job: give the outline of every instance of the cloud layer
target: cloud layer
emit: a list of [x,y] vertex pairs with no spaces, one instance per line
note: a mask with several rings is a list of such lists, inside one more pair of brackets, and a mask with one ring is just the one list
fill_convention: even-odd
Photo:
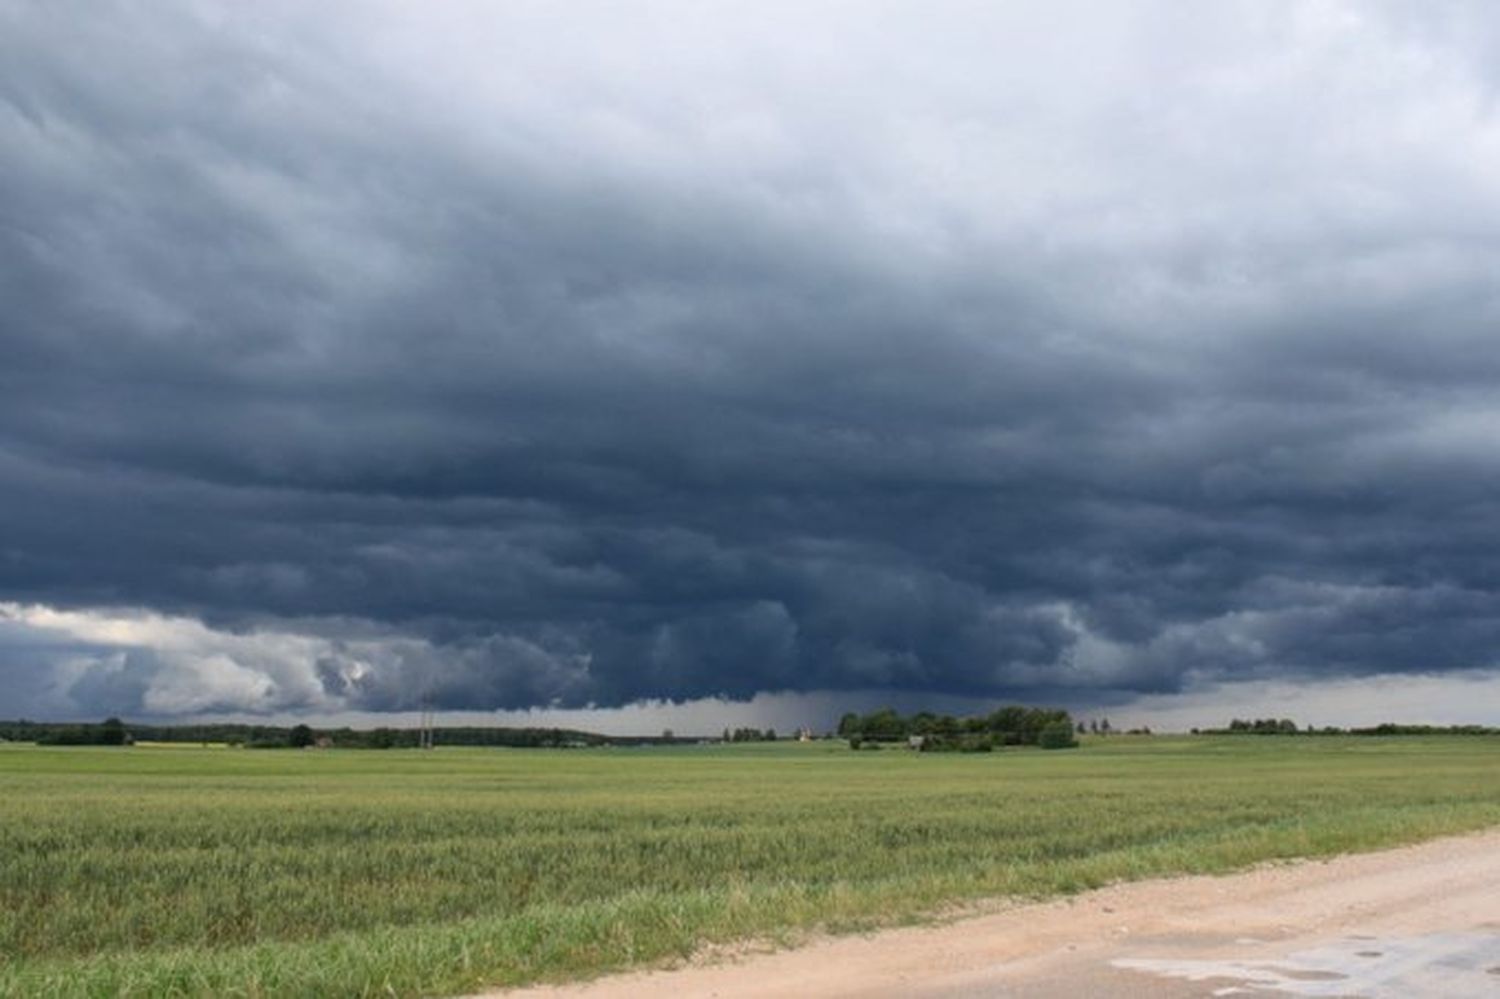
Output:
[[1500,20],[1485,4],[1276,4],[942,5],[920,13],[855,5],[487,5],[0,5],[0,601],[0,658],[20,712],[402,711],[425,697],[451,709],[601,705],[786,691],[886,689],[972,697],[1112,698],[1178,691],[1192,678],[1251,680],[1489,669],[1500,637],[1500,345],[1500,120],[1495,110]]

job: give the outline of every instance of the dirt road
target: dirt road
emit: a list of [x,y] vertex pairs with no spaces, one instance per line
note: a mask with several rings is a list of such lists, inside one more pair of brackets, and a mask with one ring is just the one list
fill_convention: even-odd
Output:
[[1500,830],[1375,853],[1267,867],[1232,876],[1170,879],[1115,886],[1056,902],[1025,905],[951,924],[816,941],[803,948],[669,970],[616,976],[577,986],[539,988],[495,994],[510,999],[560,999],[809,997],[976,999],[980,997],[1172,997],[1262,994],[1386,999],[1500,997]]

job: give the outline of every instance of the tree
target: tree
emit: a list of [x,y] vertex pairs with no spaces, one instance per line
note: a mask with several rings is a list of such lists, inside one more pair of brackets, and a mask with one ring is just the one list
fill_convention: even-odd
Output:
[[288,739],[288,744],[294,748],[305,748],[313,745],[314,739],[312,730],[305,724],[299,724],[291,729]]
[[893,708],[886,707],[863,718],[862,733],[867,739],[883,741],[899,741],[905,739],[909,733],[907,722],[898,715]]
[[1060,720],[1049,723],[1043,727],[1038,736],[1038,745],[1044,749],[1057,749],[1072,748],[1078,745],[1073,726],[1070,721]]
[[996,710],[988,716],[988,727],[993,732],[1005,735],[1014,735],[1015,739],[1007,739],[1006,742],[1015,742],[1024,741],[1023,736],[1027,723],[1028,709],[1019,705],[1009,705]]
[[109,717],[100,725],[98,736],[98,742],[103,745],[111,745],[118,746],[126,744],[127,734],[123,722],[117,717]]

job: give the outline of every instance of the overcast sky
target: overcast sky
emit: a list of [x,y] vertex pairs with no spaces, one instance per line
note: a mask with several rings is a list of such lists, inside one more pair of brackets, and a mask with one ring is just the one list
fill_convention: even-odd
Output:
[[1259,708],[1327,723],[1387,717],[1500,722],[1500,17],[1489,2],[1001,3],[130,3],[0,0],[0,717],[357,717],[409,711],[428,698],[445,711],[627,724],[762,718],[824,725],[844,705],[1028,702],[1212,724]]

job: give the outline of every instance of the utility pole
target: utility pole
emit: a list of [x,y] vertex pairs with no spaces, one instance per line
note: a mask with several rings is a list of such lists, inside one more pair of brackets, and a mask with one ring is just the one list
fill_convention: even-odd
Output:
[[435,715],[430,694],[423,696],[419,736],[419,748],[429,750],[434,748],[434,733]]

